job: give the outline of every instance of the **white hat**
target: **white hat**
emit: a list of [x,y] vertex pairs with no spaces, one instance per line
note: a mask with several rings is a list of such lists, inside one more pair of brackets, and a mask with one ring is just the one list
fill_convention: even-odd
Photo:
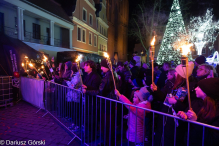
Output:
[[141,102],[146,101],[144,100],[148,100],[147,99],[150,95],[150,93],[147,89],[146,87],[142,87],[141,89],[134,92],[135,96],[136,94],[137,96]]
[[[178,65],[175,69],[176,71],[181,77],[186,78],[186,67],[183,67],[181,63],[180,65]],[[189,62],[188,65],[188,76],[191,76],[194,68],[194,63],[193,62]]]

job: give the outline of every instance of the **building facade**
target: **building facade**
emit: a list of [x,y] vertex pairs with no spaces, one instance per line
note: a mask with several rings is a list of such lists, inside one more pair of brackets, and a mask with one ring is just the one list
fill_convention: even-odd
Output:
[[57,52],[68,51],[72,51],[72,32],[74,28],[73,22],[71,20],[59,4],[52,0],[37,0],[39,1],[31,0],[2,0],[0,3],[0,31],[4,32],[7,35],[11,37],[16,38],[22,41],[31,47],[39,51],[43,51],[51,56],[56,56]]
[[75,10],[73,10],[72,15],[72,19],[75,25],[75,29],[73,30],[73,34],[76,38],[73,37],[73,49],[77,50],[78,51],[88,53],[100,55],[102,56],[103,55],[102,51],[107,51],[107,40],[108,42],[107,35],[108,28],[106,14],[106,9],[102,9],[97,14],[97,10],[95,6],[96,2],[92,0],[77,0],[76,3]]
[[108,51],[111,57],[112,56],[118,56],[118,58],[116,57],[114,58],[118,61],[126,61],[127,59],[127,50],[128,32],[129,12],[129,1],[127,0],[108,0],[106,5],[107,13],[107,18],[109,27],[108,30]]

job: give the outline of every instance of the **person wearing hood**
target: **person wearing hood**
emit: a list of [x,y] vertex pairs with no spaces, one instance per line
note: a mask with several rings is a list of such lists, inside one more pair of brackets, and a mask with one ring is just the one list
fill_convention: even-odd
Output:
[[[126,133],[126,138],[128,139],[129,143],[130,146],[133,146],[138,144],[143,145],[144,139],[143,135],[144,131],[144,119],[146,115],[147,112],[148,114],[148,111],[144,111],[143,109],[139,109],[128,105],[125,105],[127,109],[128,107],[129,113],[128,121],[129,119],[128,125],[128,129]],[[142,87],[141,89],[134,92],[133,103],[126,97],[125,96],[120,94],[118,90],[115,89],[115,93],[119,98],[119,100],[125,103],[137,106],[143,108],[151,109],[151,104],[147,99],[149,98],[150,94],[146,87]]]
[[[192,109],[187,108],[185,111],[180,111],[176,114],[180,117],[186,120],[190,120],[200,122],[211,125],[217,127],[219,127],[219,91],[218,93],[219,85],[219,78],[207,78],[209,79],[204,79],[198,82],[198,87],[196,87],[196,93],[197,99],[192,102],[191,105]],[[199,125],[195,124],[191,124],[190,127],[190,132],[189,145],[192,146],[197,146],[202,145],[203,127]],[[219,130],[209,129],[211,128],[205,128],[204,139],[204,145],[214,146],[218,146],[219,142]],[[186,134],[188,132],[185,132],[185,136]],[[187,143],[186,141],[185,144]]]

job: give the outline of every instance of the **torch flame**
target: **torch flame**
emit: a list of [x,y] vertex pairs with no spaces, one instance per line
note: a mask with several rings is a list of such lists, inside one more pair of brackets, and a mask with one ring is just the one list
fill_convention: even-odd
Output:
[[79,55],[77,59],[76,58],[76,62],[79,62],[81,60],[82,56],[83,55]]
[[24,67],[24,63],[20,64],[23,66],[21,67]]
[[105,51],[104,53],[104,57],[109,58],[109,56]]
[[29,57],[25,56],[25,60],[26,59]]
[[44,67],[45,66],[41,66],[42,70]]
[[46,62],[48,58],[44,55],[44,57],[43,61]]
[[30,65],[28,66],[33,67],[33,64],[31,63],[28,64]]
[[185,45],[181,46],[182,50],[182,55],[187,55],[190,51],[190,47],[194,45],[192,44],[187,44],[189,45]]
[[155,36],[154,36],[152,41],[151,44],[153,46],[154,46],[155,40]]

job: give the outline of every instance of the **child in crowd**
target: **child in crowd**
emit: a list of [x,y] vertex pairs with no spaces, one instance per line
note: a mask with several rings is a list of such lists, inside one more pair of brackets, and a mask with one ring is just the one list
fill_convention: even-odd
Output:
[[[144,119],[146,115],[147,111],[145,111],[142,109],[138,109],[138,107],[136,111],[136,108],[128,105],[125,106],[129,109],[128,128],[126,135],[127,138],[129,142],[129,145],[131,146],[136,144],[137,145],[141,145],[143,144],[144,136],[143,138],[144,132]],[[115,93],[119,98],[119,100],[125,103],[141,107],[142,108],[152,109],[151,108],[151,103],[146,100],[150,97],[150,94],[146,87],[144,87],[139,90],[135,91],[133,101],[133,103],[131,103],[129,99],[123,95],[120,94],[118,90],[115,89]],[[137,115],[137,119],[136,117]],[[136,130],[137,128],[137,132]]]

